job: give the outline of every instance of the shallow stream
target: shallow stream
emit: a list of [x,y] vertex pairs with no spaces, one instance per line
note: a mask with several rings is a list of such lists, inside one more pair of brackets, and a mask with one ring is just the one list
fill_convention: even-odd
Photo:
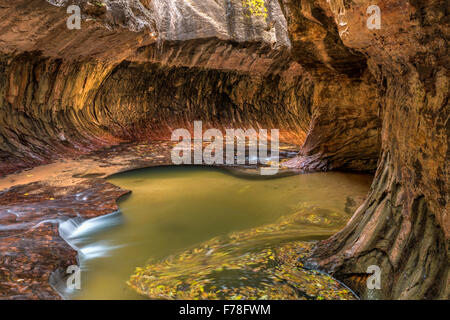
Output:
[[303,210],[312,214],[294,231],[297,238],[303,241],[324,239],[339,230],[351,216],[346,205],[365,196],[369,188],[372,177],[368,175],[341,173],[318,173],[266,178],[258,176],[239,176],[223,169],[199,167],[162,167],[137,170],[114,175],[108,181],[133,193],[119,202],[121,212],[83,222],[70,236],[70,242],[80,249],[81,278],[82,282],[81,290],[64,293],[68,299],[137,299],[141,297],[126,284],[137,267],[145,265],[149,260],[158,261],[214,238],[270,224]]

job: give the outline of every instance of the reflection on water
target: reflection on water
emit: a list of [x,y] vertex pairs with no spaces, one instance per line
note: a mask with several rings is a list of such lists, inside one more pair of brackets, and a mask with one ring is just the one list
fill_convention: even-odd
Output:
[[372,176],[340,173],[321,173],[290,176],[276,179],[253,179],[238,177],[220,169],[197,167],[164,167],[133,171],[113,176],[108,181],[134,192],[119,203],[121,212],[85,222],[70,235],[72,244],[80,248],[80,261],[82,269],[82,289],[75,293],[69,294],[69,298],[84,299],[136,299],[141,297],[127,287],[126,282],[137,266],[143,266],[150,259],[156,261],[213,238],[275,222],[282,216],[290,215],[306,207],[315,207],[318,211],[332,212],[327,223],[331,228],[311,229],[306,226],[298,232],[304,234],[298,236],[304,239],[321,239],[330,235],[343,225],[350,217],[344,210],[347,197],[362,197],[367,193]]

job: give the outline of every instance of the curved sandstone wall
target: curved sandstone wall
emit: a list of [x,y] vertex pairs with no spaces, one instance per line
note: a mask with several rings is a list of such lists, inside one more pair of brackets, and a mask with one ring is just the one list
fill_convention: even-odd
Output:
[[[267,0],[263,11],[250,14],[242,0],[205,1],[183,0],[103,0],[104,6],[82,0],[24,0],[12,1],[0,0],[0,16],[5,17],[0,24],[0,175],[49,161],[124,141],[168,138],[172,129],[189,125],[194,120],[202,120],[210,126],[256,126],[281,129],[282,139],[302,146],[299,156],[285,165],[306,170],[331,170],[378,171],[368,198],[344,230],[317,247],[315,265],[333,273],[365,295],[364,277],[368,265],[379,264],[386,276],[382,290],[387,298],[425,298],[448,297],[448,240],[449,236],[448,201],[448,79],[446,43],[448,37],[444,1],[378,1],[383,16],[381,30],[368,30],[366,25],[368,1],[318,0]],[[68,30],[66,7],[71,4],[80,5],[83,15],[81,30]]]
[[[375,169],[379,150],[378,94],[375,83],[366,73],[364,81],[330,71],[317,62],[322,71],[320,77],[315,77],[298,63],[293,55],[282,4],[272,0],[267,3],[267,17],[251,16],[245,11],[242,1],[231,1],[230,5],[180,1],[155,1],[142,4],[138,1],[108,1],[107,9],[82,1],[34,1],[25,3],[19,2],[2,4],[2,10],[8,18],[4,23],[6,32],[2,34],[2,75],[0,85],[2,106],[0,136],[3,142],[0,146],[3,174],[60,157],[87,151],[115,142],[130,139],[169,138],[172,129],[191,125],[193,120],[203,120],[210,126],[263,127],[280,129],[282,140],[304,146],[302,154],[309,158],[300,165],[305,170],[321,170],[342,169],[363,171]],[[65,10],[68,4],[78,4],[83,10],[83,26],[81,30],[68,30],[65,23],[68,16]],[[348,50],[338,42],[333,50],[343,55]],[[349,92],[359,92],[354,95],[341,90],[344,82]],[[350,54],[352,61],[365,60]],[[146,22],[141,25],[134,23],[142,18]],[[333,115],[338,112],[342,115],[338,119]]]
[[449,272],[448,245],[450,222],[448,215],[449,158],[448,51],[449,27],[445,1],[377,1],[383,17],[381,30],[370,30],[360,27],[366,23],[366,11],[370,1],[351,2],[332,1],[317,1],[327,15],[346,23],[339,27],[344,44],[367,55],[369,68],[378,81],[382,95],[382,150],[375,179],[365,204],[359,208],[345,229],[319,246],[316,251],[320,257],[315,261],[327,270],[331,270],[361,292],[368,294],[363,275],[368,265],[377,265],[383,270],[382,293],[381,297],[401,299],[416,298],[449,298]]

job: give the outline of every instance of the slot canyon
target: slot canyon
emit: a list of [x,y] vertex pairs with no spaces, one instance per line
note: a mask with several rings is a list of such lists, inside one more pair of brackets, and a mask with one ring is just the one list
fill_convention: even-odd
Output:
[[[363,299],[449,299],[449,171],[448,40],[450,31],[447,1],[441,0],[115,0],[0,0],[0,299],[62,299],[52,283],[57,272],[77,263],[77,251],[62,238],[58,224],[69,219],[89,219],[113,213],[119,209],[116,201],[130,192],[106,180],[108,176],[129,170],[170,165],[171,133],[178,128],[193,130],[193,121],[202,121],[205,128],[279,128],[280,143],[291,146],[296,152],[280,164],[283,170],[304,174],[332,171],[373,175],[370,189],[351,210],[351,218],[325,239],[315,242],[303,262],[306,267],[327,273],[347,286]],[[383,272],[378,297],[366,287],[367,267],[378,265]],[[68,29],[69,9],[72,4],[81,8],[81,29]],[[381,29],[367,27],[370,5],[378,5],[381,13]]]

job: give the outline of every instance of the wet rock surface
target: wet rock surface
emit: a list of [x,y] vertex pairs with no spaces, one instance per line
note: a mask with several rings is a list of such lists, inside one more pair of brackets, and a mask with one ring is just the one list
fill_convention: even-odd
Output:
[[15,187],[1,193],[0,198],[1,207],[0,212],[0,220],[2,227],[0,233],[0,249],[2,253],[0,260],[0,272],[2,279],[0,286],[0,298],[5,299],[55,299],[60,296],[51,288],[49,280],[52,273],[60,269],[65,271],[69,265],[77,265],[77,252],[66,243],[60,236],[58,228],[59,223],[65,220],[78,217],[85,219],[108,213],[117,209],[115,199],[127,192],[107,183],[95,183],[91,182],[70,188],[64,188],[64,194],[54,194],[63,190],[36,183],[21,187]]
[[[51,286],[49,281],[52,273],[58,271],[64,273],[68,266],[77,264],[77,252],[61,238],[58,228],[59,224],[69,219],[75,218],[84,220],[118,211],[116,200],[129,192],[92,175],[107,175],[123,170],[155,165],[169,164],[170,150],[168,144],[160,143],[152,146],[134,145],[124,145],[102,150],[90,155],[51,165],[42,173],[31,170],[22,173],[40,181],[21,184],[16,181],[14,176],[9,176],[7,183],[14,185],[9,188],[3,189],[0,193],[0,267],[1,280],[0,287],[0,298],[5,299],[60,299],[59,295]],[[46,176],[41,178],[40,173]]]
[[[385,272],[386,280],[382,285],[383,299],[449,298],[449,280],[448,245],[450,221],[448,217],[448,162],[449,155],[448,120],[449,111],[448,104],[448,42],[449,36],[448,17],[443,1],[378,1],[382,14],[382,27],[378,32],[360,27],[366,20],[364,13],[370,1],[362,1],[343,8],[338,1],[332,1],[328,11],[325,5],[321,6],[330,15],[347,23],[338,30],[345,31],[341,37],[345,45],[367,54],[369,70],[378,80],[380,91],[383,95],[380,113],[383,122],[381,135],[382,151],[373,185],[365,204],[356,211],[352,220],[340,233],[321,244],[316,251],[321,258],[316,259],[325,269],[333,271],[338,277],[351,279],[366,274],[367,265],[378,264]],[[349,280],[349,284],[365,295],[368,291],[363,281]],[[340,9],[344,16],[338,16],[332,8]]]

